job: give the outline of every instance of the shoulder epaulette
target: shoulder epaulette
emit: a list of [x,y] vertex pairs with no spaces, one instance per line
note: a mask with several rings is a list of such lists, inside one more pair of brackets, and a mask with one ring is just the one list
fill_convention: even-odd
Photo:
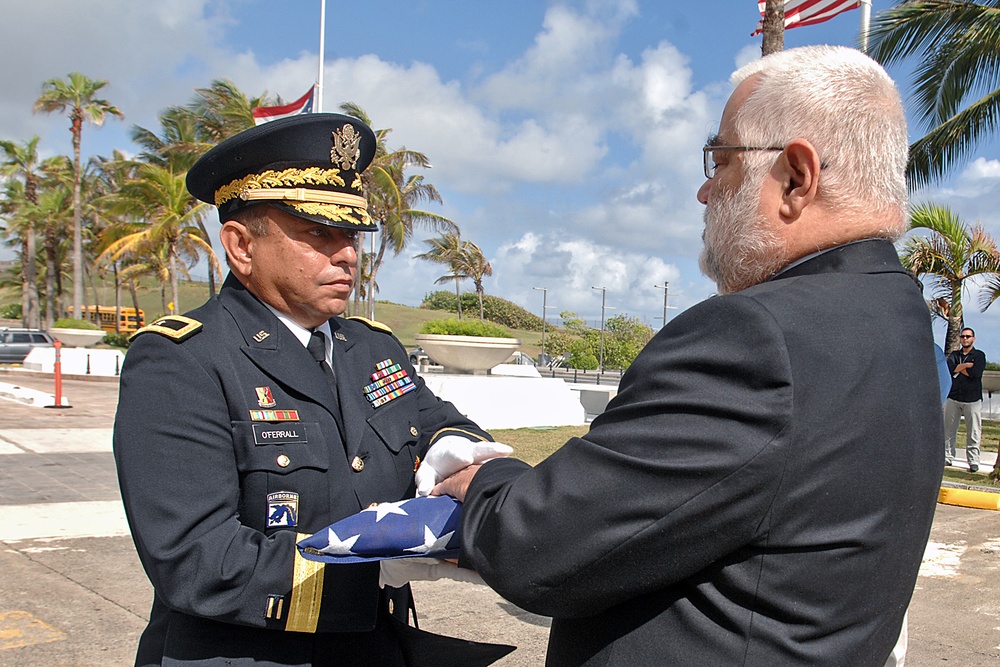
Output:
[[129,339],[131,341],[141,334],[149,332],[157,333],[167,337],[179,343],[191,337],[203,328],[203,323],[188,317],[179,315],[167,315],[136,331]]
[[347,317],[346,319],[359,321],[363,323],[373,330],[381,331],[389,334],[393,333],[390,327],[380,322],[357,316]]

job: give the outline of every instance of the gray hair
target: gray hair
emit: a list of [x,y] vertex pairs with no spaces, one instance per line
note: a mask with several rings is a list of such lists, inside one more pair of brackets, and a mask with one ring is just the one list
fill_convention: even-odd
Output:
[[898,90],[886,71],[872,59],[855,49],[823,45],[796,48],[768,55],[741,68],[731,76],[734,87],[751,77],[756,79],[754,88],[736,115],[735,125],[742,144],[763,146],[784,145],[798,137],[811,142],[818,152],[824,168],[819,186],[819,193],[829,204],[848,215],[881,217],[878,235],[895,240],[905,231],[907,216],[907,189],[905,179],[908,149],[906,119]]

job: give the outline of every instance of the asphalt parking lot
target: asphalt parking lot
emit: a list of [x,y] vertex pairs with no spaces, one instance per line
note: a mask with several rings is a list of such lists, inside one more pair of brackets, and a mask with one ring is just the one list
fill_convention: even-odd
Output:
[[[117,388],[116,382],[70,380],[63,385],[73,407],[49,410],[0,399],[0,503],[4,516],[0,531],[0,665],[13,667],[45,665],[132,665],[135,644],[147,617],[152,592],[136,557],[121,510],[110,447]],[[930,540],[910,608],[908,667],[948,664],[972,667],[1000,665],[1000,512],[939,504]],[[496,664],[500,667],[534,666],[543,662],[549,620],[520,610],[482,586],[453,582],[422,582],[414,585],[422,628],[443,634],[516,645],[519,649]],[[0,381],[52,392],[52,378],[0,374]]]

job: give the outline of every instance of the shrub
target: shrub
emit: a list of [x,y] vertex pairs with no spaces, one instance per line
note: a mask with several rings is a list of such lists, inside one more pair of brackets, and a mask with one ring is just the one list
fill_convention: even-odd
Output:
[[101,327],[93,323],[88,321],[70,318],[60,318],[55,321],[52,326],[54,328],[78,329],[85,330],[100,330]]
[[493,323],[475,320],[441,319],[427,322],[422,326],[420,333],[444,335],[456,335],[483,337],[514,338],[504,327]]
[[[531,331],[542,331],[542,319],[519,306],[503,298],[490,295],[483,295],[483,302],[484,319],[510,328]],[[425,296],[421,308],[451,312],[457,312],[457,300],[453,292],[443,291],[436,291]],[[462,306],[463,316],[475,320],[479,315],[479,299],[475,293],[464,293],[462,297]]]
[[446,291],[437,291],[425,295],[420,307],[425,309],[438,310],[449,312],[457,312],[457,300],[454,293]]
[[7,319],[21,319],[23,315],[22,306],[20,303],[15,303],[0,307],[0,318]]
[[103,343],[115,347],[127,349],[130,345],[129,338],[129,334],[119,333],[112,333],[106,333]]

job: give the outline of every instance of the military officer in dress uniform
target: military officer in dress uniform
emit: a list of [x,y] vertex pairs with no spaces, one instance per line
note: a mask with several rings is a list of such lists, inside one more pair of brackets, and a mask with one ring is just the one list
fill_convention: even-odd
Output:
[[375,230],[362,191],[361,174],[373,158],[376,141],[371,129],[355,119],[336,114],[311,114],[275,121],[245,131],[212,148],[189,172],[186,184],[193,195],[218,207],[230,272],[218,296],[183,316],[166,316],[136,333],[124,364],[114,436],[114,450],[124,504],[136,548],[155,592],[149,623],[139,642],[136,665],[313,665],[405,665],[407,652],[408,589],[379,588],[379,564],[325,565],[304,560],[297,554],[296,541],[370,505],[414,496],[414,472],[433,444],[445,442],[481,449],[493,439],[449,404],[436,398],[415,373],[401,344],[384,325],[359,318],[342,318],[356,275],[358,233]]

